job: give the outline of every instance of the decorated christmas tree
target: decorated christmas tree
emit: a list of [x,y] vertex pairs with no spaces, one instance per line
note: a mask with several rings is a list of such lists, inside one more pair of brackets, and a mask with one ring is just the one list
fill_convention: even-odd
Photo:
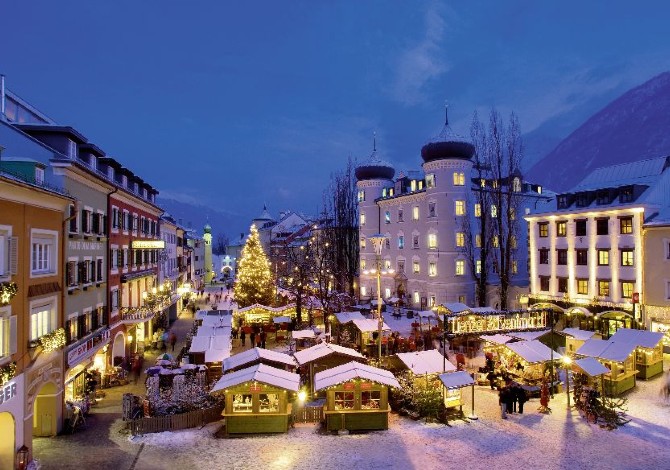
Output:
[[265,253],[261,244],[258,231],[254,225],[251,225],[250,234],[242,251],[239,263],[237,278],[234,289],[235,300],[241,308],[258,303],[264,305],[271,305],[275,290],[274,283],[269,261]]

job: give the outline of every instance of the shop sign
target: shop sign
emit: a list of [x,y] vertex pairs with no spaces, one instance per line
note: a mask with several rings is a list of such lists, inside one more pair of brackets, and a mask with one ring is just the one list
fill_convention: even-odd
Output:
[[344,389],[345,390],[353,390],[355,389],[355,385],[353,382],[343,383]]
[[103,250],[103,244],[100,242],[87,241],[69,240],[68,243],[68,249],[71,251],[80,251],[84,250],[89,251],[99,251]]
[[527,317],[518,315],[508,317],[503,314],[497,315],[466,315],[449,318],[448,327],[449,333],[456,334],[460,334],[475,333],[479,334],[492,332],[541,329],[546,328],[546,313],[542,311],[529,311]]
[[102,342],[109,340],[110,336],[110,330],[106,328],[106,330],[77,346],[68,352],[68,365],[71,367],[91,355],[94,349]]
[[131,244],[132,249],[165,249],[165,240],[133,240]]
[[372,384],[369,382],[362,382],[360,385],[361,390],[369,390],[372,388]]
[[262,386],[259,384],[251,384],[249,387],[249,391],[252,392],[259,392],[262,390]]
[[6,403],[17,395],[17,386],[16,382],[10,382],[0,388],[0,405]]

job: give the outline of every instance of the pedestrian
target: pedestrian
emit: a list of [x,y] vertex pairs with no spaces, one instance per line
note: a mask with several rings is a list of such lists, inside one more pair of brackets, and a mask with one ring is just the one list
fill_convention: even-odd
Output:
[[260,334],[260,340],[261,346],[262,348],[266,348],[266,343],[267,335],[264,329],[263,329]]
[[253,348],[255,345],[256,334],[255,329],[252,329],[251,333],[250,334],[250,346]]
[[241,344],[243,348],[245,345],[246,336],[246,332],[244,328],[242,327],[240,327],[241,330],[240,334]]
[[495,389],[495,382],[496,376],[494,372],[492,371],[490,371],[487,375],[486,377],[490,384],[491,391]]
[[519,385],[517,386],[517,390],[518,410],[519,414],[523,414],[523,410],[525,402],[528,401],[528,398],[525,390]]
[[169,337],[169,341],[172,349],[172,352],[174,352],[176,343],[177,341],[177,337],[173,330],[172,332],[171,330]]
[[506,403],[507,413],[510,414],[514,412],[514,395],[512,387],[512,385],[509,381],[506,386],[507,390],[506,399]]
[[141,371],[141,365],[139,357],[136,356],[133,361],[132,368],[134,383],[135,384],[137,384]]
[[510,390],[511,390],[511,395],[512,409],[513,413],[517,413],[519,394],[518,392],[519,388],[518,384],[516,382],[512,382]]
[[501,387],[499,391],[499,405],[501,409],[501,418],[503,419],[507,419],[506,411],[507,409],[506,403],[507,397],[508,392],[507,387]]
[[255,337],[255,346],[259,348],[261,347],[262,341],[262,336],[261,338],[262,333],[258,334],[254,333]]

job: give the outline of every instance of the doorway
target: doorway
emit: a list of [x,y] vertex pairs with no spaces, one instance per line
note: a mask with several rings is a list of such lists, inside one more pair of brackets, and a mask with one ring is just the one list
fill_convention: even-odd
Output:
[[10,412],[0,412],[0,436],[3,436],[0,440],[0,468],[7,469],[14,468],[15,446],[15,439],[16,429],[14,417]]
[[33,409],[33,436],[38,437],[46,437],[55,436],[58,432],[58,425],[59,415],[58,411],[60,406],[59,400],[60,394],[56,385],[52,383],[48,383],[43,385],[35,399]]

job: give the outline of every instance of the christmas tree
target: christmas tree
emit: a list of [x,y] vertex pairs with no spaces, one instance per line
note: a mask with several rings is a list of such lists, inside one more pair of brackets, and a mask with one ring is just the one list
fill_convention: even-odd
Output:
[[253,224],[250,229],[250,234],[242,251],[238,268],[237,280],[234,289],[235,300],[240,308],[243,308],[256,303],[270,306],[274,295],[274,282],[269,261],[261,245],[258,231]]

